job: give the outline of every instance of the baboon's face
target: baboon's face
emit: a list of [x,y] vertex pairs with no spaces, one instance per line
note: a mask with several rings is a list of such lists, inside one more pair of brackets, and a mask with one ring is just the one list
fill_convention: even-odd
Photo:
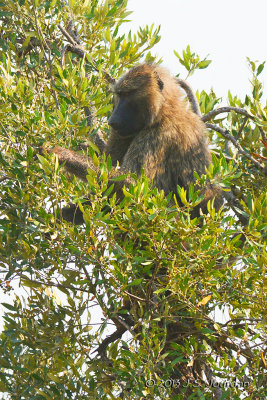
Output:
[[111,127],[120,135],[124,137],[137,135],[141,131],[151,126],[155,121],[163,98],[161,94],[163,84],[158,77],[153,71],[149,73],[141,70],[141,66],[135,68],[125,75],[117,84],[114,89],[115,95],[115,108],[108,122]]

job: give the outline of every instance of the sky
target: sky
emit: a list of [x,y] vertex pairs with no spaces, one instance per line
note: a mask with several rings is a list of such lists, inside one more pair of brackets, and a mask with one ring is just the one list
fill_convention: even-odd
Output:
[[[189,43],[192,50],[203,58],[208,55],[212,62],[207,69],[196,71],[189,81],[195,90],[204,90],[208,92],[212,87],[218,97],[223,97],[226,105],[228,89],[234,95],[239,95],[243,101],[246,94],[251,93],[250,74],[246,59],[247,56],[254,61],[262,62],[267,59],[267,0],[220,0],[128,0],[128,9],[134,11],[129,17],[132,21],[124,26],[125,31],[131,30],[136,31],[138,27],[152,24],[161,25],[161,40],[152,50],[153,54],[157,54],[163,58],[163,65],[169,69],[174,74],[181,73],[181,77],[185,79],[186,71],[179,63],[173,52],[175,49],[180,55]],[[260,76],[262,81],[267,85],[267,65]],[[264,102],[266,99],[266,91],[264,91]]]

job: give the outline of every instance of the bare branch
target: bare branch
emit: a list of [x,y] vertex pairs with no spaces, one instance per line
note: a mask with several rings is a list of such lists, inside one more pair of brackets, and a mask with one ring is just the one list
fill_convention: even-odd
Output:
[[206,127],[209,129],[210,129],[214,130],[218,132],[224,137],[228,140],[232,142],[234,146],[238,149],[238,151],[248,159],[261,171],[266,175],[267,175],[267,173],[266,168],[262,165],[254,158],[241,147],[241,146],[232,135],[230,135],[228,131],[214,124],[212,124],[206,123]]
[[222,346],[227,348],[228,349],[233,351],[238,352],[247,359],[247,361],[253,360],[255,357],[255,356],[249,347],[247,348],[243,348],[236,344],[232,342],[229,342],[229,340],[225,340],[222,342]]
[[73,21],[70,17],[68,17],[67,22],[67,31],[69,34],[74,40],[77,44],[81,44],[82,42],[79,35],[76,27]]
[[76,46],[77,44],[77,43],[65,29],[59,25],[59,29],[72,45]]
[[[82,46],[77,44],[75,45],[67,44],[69,45],[64,46],[62,51],[61,54],[61,64],[63,64],[65,55],[67,51],[77,54],[80,58],[84,58],[87,54],[85,50]],[[103,69],[101,69],[102,74],[103,72],[104,77],[109,84],[113,85],[117,82],[116,81],[110,74]],[[99,72],[99,68],[96,66],[96,62],[90,57],[89,61],[86,57],[86,61],[92,66],[95,71]]]
[[256,344],[250,347],[250,349],[251,349],[262,346],[266,344],[267,344],[267,340],[266,340],[261,343]]
[[[66,52],[68,51],[72,52],[76,54],[81,58],[85,57],[87,53],[83,46],[80,44],[75,42],[73,38],[64,28],[59,25],[59,28],[65,37],[69,40],[70,44],[66,46],[64,46],[62,51],[61,54],[61,62],[64,61],[64,57]],[[109,73],[102,69],[102,73],[103,73],[105,78],[109,84],[115,84],[116,80],[114,78],[113,79]],[[90,60],[87,59],[87,60],[95,70],[95,71],[99,72],[99,68],[96,66],[96,62],[92,59],[90,57]]]
[[79,44],[73,45],[69,44],[68,49],[67,47],[67,51],[69,51],[76,54],[81,58],[84,58],[86,54],[85,50],[81,45],[77,45]]
[[241,108],[228,106],[227,107],[223,107],[215,109],[206,114],[206,115],[202,117],[202,121],[205,122],[209,121],[210,120],[214,117],[222,113],[233,111],[239,114],[246,116],[246,117],[254,120],[255,119],[254,116],[250,115],[247,111]]
[[[66,44],[63,48],[61,54],[61,66],[63,66],[65,58],[65,54],[69,51],[76,54],[81,58],[84,58],[86,54],[86,50],[84,48],[80,43],[81,43],[79,36],[75,27],[71,19],[68,24],[68,31],[59,25],[59,28],[63,34],[68,40],[70,43]],[[96,123],[94,108],[92,107],[84,107],[85,114],[87,119],[87,126],[91,127],[95,125]],[[97,132],[93,137],[93,141],[98,147],[101,153],[103,153],[106,144],[101,133]],[[115,83],[114,79],[106,72],[104,71],[105,77],[109,83]],[[99,71],[95,64],[94,60],[92,65],[96,71]],[[86,144],[83,146],[86,147]]]
[[100,354],[104,352],[109,344],[112,343],[118,339],[122,337],[122,336],[127,330],[125,327],[121,326],[118,329],[109,336],[105,338],[102,342],[94,352],[98,352]]

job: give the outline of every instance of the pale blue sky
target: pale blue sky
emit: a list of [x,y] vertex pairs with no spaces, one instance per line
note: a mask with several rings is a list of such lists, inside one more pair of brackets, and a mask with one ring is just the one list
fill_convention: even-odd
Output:
[[[242,98],[250,90],[249,73],[246,60],[246,56],[250,57],[253,61],[257,60],[262,61],[267,60],[267,0],[226,0],[222,1],[206,0],[128,0],[128,9],[134,11],[129,17],[132,21],[125,26],[125,30],[131,29],[135,32],[138,27],[153,23],[161,25],[161,33],[162,39],[153,51],[163,57],[164,66],[168,67],[173,73],[181,72],[185,75],[185,71],[179,64],[173,53],[174,48],[179,53],[189,44],[192,50],[204,58],[208,53],[212,63],[207,69],[196,72],[189,80],[194,89],[204,89],[208,91],[212,86],[217,95],[226,97],[229,88],[233,94],[238,94]],[[260,78],[267,82],[267,66]],[[266,99],[266,90],[264,98]]]

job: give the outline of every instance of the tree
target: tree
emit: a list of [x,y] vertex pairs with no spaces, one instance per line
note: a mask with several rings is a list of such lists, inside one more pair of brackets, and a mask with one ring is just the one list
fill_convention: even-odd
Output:
[[[189,193],[178,187],[178,193],[185,207],[173,207],[170,198],[150,186],[144,175],[125,191],[125,199],[117,205],[115,195],[108,200],[107,181],[112,172],[110,160],[102,157],[99,151],[108,134],[107,117],[113,107],[109,84],[135,63],[146,60],[161,62],[151,55],[150,50],[159,39],[159,27],[140,28],[137,34],[120,34],[121,25],[128,19],[127,0],[44,1],[36,0],[2,0],[0,14],[0,102],[1,106],[0,177],[0,267],[2,292],[11,294],[10,302],[5,302],[4,326],[0,338],[0,389],[5,399],[158,399],[166,398],[247,399],[264,398],[264,378],[266,337],[264,333],[266,303],[263,283],[266,269],[266,196],[267,106],[261,104],[262,86],[258,78],[265,65],[248,60],[252,75],[252,95],[247,95],[244,103],[229,92],[227,108],[216,108],[221,100],[212,92],[198,94],[203,120],[207,123],[213,154],[213,164],[205,175],[197,179],[202,184],[208,179],[220,184],[228,201],[218,213],[210,206],[208,215],[190,220],[189,211],[198,200],[198,193],[192,185]],[[39,155],[38,148],[45,143],[86,151],[100,171],[100,175],[88,170],[88,184],[67,177],[55,156],[44,157]],[[59,219],[62,202],[76,202],[84,213],[85,224],[79,228]],[[179,63],[191,74],[197,69],[206,68],[210,61],[201,59],[188,46],[181,56],[176,52]],[[90,195],[91,205],[87,207],[83,202],[85,193]],[[108,202],[112,212],[103,212]]]

